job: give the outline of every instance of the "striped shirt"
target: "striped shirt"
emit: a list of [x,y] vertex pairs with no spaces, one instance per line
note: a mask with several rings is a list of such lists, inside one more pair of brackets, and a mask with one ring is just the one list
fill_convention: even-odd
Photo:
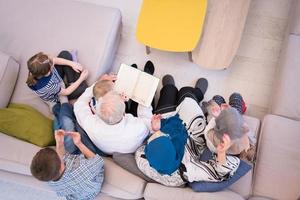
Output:
[[45,76],[39,79],[37,79],[37,83],[35,85],[31,86],[29,86],[41,99],[47,102],[59,102],[59,95],[58,95],[61,90],[62,79],[55,68],[53,68],[53,69],[49,76]]
[[[189,136],[186,144],[183,158],[181,162],[181,166],[174,172],[170,175],[161,174],[151,167],[144,153],[145,145],[138,148],[135,154],[136,163],[138,167],[144,174],[157,182],[167,186],[180,186],[188,182],[201,181],[220,182],[229,178],[236,172],[240,162],[239,158],[232,156],[226,156],[226,162],[223,164],[217,162],[216,157],[214,157],[208,161],[201,161],[200,157],[203,153],[206,147],[206,140],[204,135],[204,131],[206,126],[205,118],[203,112],[198,103],[194,99],[187,97],[176,107],[176,112],[171,114],[179,114],[180,119],[184,122],[186,128]],[[165,117],[171,117],[167,113],[162,116]]]
[[104,174],[104,168],[103,170],[104,163],[103,159],[97,154],[92,158],[86,159],[83,154],[79,155],[72,155],[67,153],[64,158],[65,166],[65,170],[63,174],[60,179],[56,181],[51,181],[47,183],[56,192],[58,196],[64,196],[68,200],[91,200],[95,198],[100,191],[103,182]]

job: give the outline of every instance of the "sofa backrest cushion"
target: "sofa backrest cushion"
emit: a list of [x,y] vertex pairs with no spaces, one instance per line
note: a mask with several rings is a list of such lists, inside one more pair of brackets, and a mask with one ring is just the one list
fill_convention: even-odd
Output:
[[0,98],[0,108],[3,108],[7,107],[13,93],[16,81],[18,76],[19,70],[19,64],[12,57],[1,51],[0,52],[0,89],[1,93]]
[[295,34],[300,35],[300,0],[293,0],[291,6],[292,6],[291,9],[291,14],[290,18],[289,31],[291,34]]
[[115,44],[117,36],[120,34],[121,15],[119,10],[89,3],[70,0],[0,0],[0,49],[4,50],[17,59],[20,65],[20,71],[15,90],[12,97],[12,102],[28,104],[37,109],[45,115],[50,117],[51,114],[47,105],[39,99],[36,94],[29,89],[26,84],[26,80],[28,75],[27,60],[36,53],[42,51],[53,56],[57,56],[60,51],[78,49],[78,61],[89,70],[88,84],[92,83],[98,78],[99,74],[110,71],[111,65],[117,45]]
[[272,100],[271,109],[271,113],[274,114],[283,116],[297,120],[300,120],[300,104],[297,102],[300,98],[299,80],[300,68],[300,58],[299,54],[300,50],[300,36],[294,35],[289,35],[283,48],[280,56],[281,56],[278,64],[277,77],[275,80],[274,90]]

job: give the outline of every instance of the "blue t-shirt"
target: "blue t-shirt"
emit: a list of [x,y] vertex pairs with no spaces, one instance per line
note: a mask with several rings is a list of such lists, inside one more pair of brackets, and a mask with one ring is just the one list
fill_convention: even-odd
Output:
[[59,102],[59,97],[58,95],[61,90],[61,85],[62,79],[55,68],[54,68],[50,74],[49,76],[45,76],[39,79],[37,79],[37,83],[35,85],[31,86],[29,86],[42,100],[50,102]]

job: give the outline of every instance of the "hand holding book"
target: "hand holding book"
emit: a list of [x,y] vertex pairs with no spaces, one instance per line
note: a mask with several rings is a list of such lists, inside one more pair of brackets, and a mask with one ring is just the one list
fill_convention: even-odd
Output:
[[151,75],[133,67],[129,66],[125,64],[121,64],[117,77],[117,79],[115,83],[115,90],[121,94],[123,93],[124,95],[137,102],[145,106],[150,106],[156,91],[159,81],[159,79]]

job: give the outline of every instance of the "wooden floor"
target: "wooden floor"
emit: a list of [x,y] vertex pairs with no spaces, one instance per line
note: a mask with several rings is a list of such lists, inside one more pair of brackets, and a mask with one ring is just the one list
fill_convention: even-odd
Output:
[[117,71],[122,62],[129,64],[133,63],[137,63],[140,69],[143,69],[145,63],[149,58],[153,61],[156,67],[155,75],[159,78],[168,73],[175,77],[176,85],[180,87],[187,85],[193,86],[199,77],[206,77],[209,82],[209,87],[204,99],[210,99],[213,95],[218,94],[228,98],[232,92],[240,92],[244,97],[248,107],[247,114],[261,118],[267,113],[276,69],[276,65],[281,47],[283,37],[287,23],[289,8],[291,0],[252,0],[250,6],[241,42],[233,61],[227,70],[213,71],[202,68],[196,64],[190,62],[187,53],[177,53],[167,52],[151,49],[151,53],[148,56],[145,51],[145,46],[137,42],[135,35],[137,19],[142,0],[80,0],[118,8],[122,11],[123,23],[122,38],[114,65],[114,71]]
[[208,11],[206,15],[204,27],[202,37],[198,43],[197,47],[193,51],[193,61],[197,64],[201,66],[209,69],[213,69],[220,70],[228,68],[236,54],[239,47],[245,24],[248,12],[250,6],[251,0],[221,0],[223,1],[215,0],[208,0]]

